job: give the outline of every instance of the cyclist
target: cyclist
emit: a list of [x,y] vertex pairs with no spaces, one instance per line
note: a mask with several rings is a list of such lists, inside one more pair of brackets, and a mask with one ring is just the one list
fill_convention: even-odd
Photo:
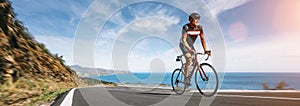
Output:
[[190,64],[191,66],[192,60],[191,56],[195,53],[195,49],[193,45],[198,36],[200,36],[200,38],[204,52],[204,53],[208,54],[209,52],[206,48],[206,42],[205,42],[203,29],[199,22],[200,22],[200,15],[197,13],[193,13],[189,15],[189,23],[185,24],[182,29],[182,37],[179,45],[181,50],[182,51],[184,56],[186,60],[186,65],[184,71],[185,69],[185,83],[187,86],[191,86],[190,81],[191,78],[188,78],[190,67],[189,68]]

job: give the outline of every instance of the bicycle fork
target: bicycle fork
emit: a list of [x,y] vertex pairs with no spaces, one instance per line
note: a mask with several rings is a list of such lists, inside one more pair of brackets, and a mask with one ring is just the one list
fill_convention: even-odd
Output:
[[[206,74],[202,67],[201,68],[199,65],[198,70],[201,70],[199,72],[201,77],[203,81],[208,81],[209,79],[209,78]],[[204,74],[205,78],[203,77],[202,72]]]

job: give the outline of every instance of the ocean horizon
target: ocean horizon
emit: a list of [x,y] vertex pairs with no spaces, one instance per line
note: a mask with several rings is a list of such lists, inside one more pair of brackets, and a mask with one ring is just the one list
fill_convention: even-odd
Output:
[[[284,88],[287,89],[291,89],[300,90],[300,73],[294,72],[226,72],[221,74],[225,75],[224,76],[223,80],[219,80],[220,90],[264,90],[263,83],[267,84],[268,85],[270,89],[275,89],[278,84],[282,81],[283,81],[288,85]],[[172,73],[170,72],[163,73],[161,72],[150,73],[148,72],[133,72],[135,73],[127,74],[115,74],[103,76],[91,76],[91,78],[111,82],[113,82],[119,85],[128,85],[149,86],[154,86],[161,85],[169,87],[171,87],[171,77]],[[190,88],[195,89],[194,77],[191,79],[192,83],[191,81],[192,86]]]

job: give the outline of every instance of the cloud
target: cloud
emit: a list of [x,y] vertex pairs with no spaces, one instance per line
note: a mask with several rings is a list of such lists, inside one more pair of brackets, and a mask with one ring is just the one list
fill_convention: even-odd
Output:
[[159,35],[159,33],[163,35],[167,32],[169,27],[176,25],[179,21],[179,18],[173,17],[168,18],[165,16],[159,16],[157,17],[152,17],[146,18],[139,20],[138,19],[135,23],[134,22],[132,27],[130,27],[131,30],[142,33],[150,33],[148,34],[154,33],[158,33]]
[[234,0],[230,1],[218,0],[204,0],[208,6],[215,15],[217,15],[227,10],[232,9],[247,3],[253,0]]
[[79,0],[75,1],[71,0],[57,1],[49,0],[45,0],[42,2],[34,1],[30,0],[26,1],[20,1],[12,0],[12,6],[14,7],[15,11],[17,14],[18,19],[20,19],[29,30],[29,31],[35,35],[61,36],[70,36],[68,37],[74,36],[74,31],[75,33],[77,23],[78,23],[80,18],[84,11],[88,6],[91,2],[91,0]]
[[[172,23],[178,24],[180,20],[181,19],[177,16],[170,13],[174,12],[175,11],[170,8],[166,7],[162,4],[155,4],[149,3],[151,4],[146,3],[144,4],[137,4],[131,5],[125,8],[124,8],[113,15],[108,21],[118,25],[119,27],[123,27],[136,21],[142,19],[151,17],[158,18],[166,19],[167,20],[172,21]],[[143,27],[143,28],[148,26],[152,23],[147,21],[142,21],[141,24],[138,23],[134,23],[139,27]],[[153,20],[150,21],[154,22]]]
[[[30,1],[20,1],[12,0],[17,13],[21,19],[37,39],[40,42],[44,43],[49,48],[52,53],[57,53],[63,55],[67,63],[68,64],[72,64],[73,40],[74,33],[79,30],[79,39],[83,42],[89,42],[86,40],[90,40],[92,34],[97,34],[103,23],[107,22],[106,30],[104,27],[103,32],[99,33],[99,37],[96,43],[95,52],[95,62],[101,66],[107,67],[111,67],[111,54],[113,45],[120,34],[124,34],[128,32],[133,32],[143,34],[155,34],[165,36],[172,36],[172,41],[177,41],[180,35],[180,31],[178,32],[177,24],[184,24],[186,19],[182,19],[186,14],[181,10],[168,5],[163,4],[156,2],[146,2],[133,4],[126,7],[124,4],[132,1],[115,0],[111,1],[101,0],[87,0],[89,1],[81,0],[74,1],[72,0],[59,1],[47,0],[42,2]],[[170,54],[162,54],[165,59],[173,63],[174,59],[171,52]],[[129,43],[133,39],[125,36],[121,36],[121,41]],[[77,24],[82,24],[83,26],[77,28]],[[85,30],[80,30],[80,28],[88,28]],[[125,6],[122,10],[117,10],[124,6]],[[140,48],[145,48],[142,44]],[[86,50],[83,46],[82,51]],[[92,61],[90,60],[81,60],[84,61]],[[163,51],[158,54],[164,53]],[[111,19],[106,19],[107,17]]]
[[150,42],[146,40],[141,40],[143,41],[138,42],[138,44],[134,45],[134,48],[136,48],[140,50],[146,50],[146,47],[150,45],[149,44]]
[[230,71],[234,71],[239,72],[243,71],[252,72],[298,72],[300,68],[298,64],[300,61],[300,48],[298,45],[297,47],[297,42],[300,42],[300,37],[296,36],[284,37],[285,36],[274,37],[274,36],[271,38],[265,38],[260,41],[253,41],[249,42],[246,44],[239,44],[235,46],[227,46],[227,70]]
[[157,65],[152,64],[152,62],[156,60],[154,59],[161,59],[164,64],[165,70],[159,70],[162,71],[166,71],[170,72],[171,71],[175,68],[180,66],[180,63],[175,62],[176,56],[181,55],[181,52],[177,44],[176,45],[172,45],[171,43],[166,41],[161,38],[153,37],[147,37],[136,44],[136,46],[132,48],[128,56],[128,62],[129,68],[133,71],[147,71],[151,70],[149,68]]
[[[124,42],[123,43],[120,48],[119,46],[117,52],[124,53],[131,47],[128,47],[140,36],[137,34],[149,34],[158,33],[162,34],[167,32],[169,27],[175,24],[178,24],[180,20],[179,18],[171,14],[172,10],[170,10],[162,5],[158,4],[147,5],[142,3],[143,4],[136,4],[126,7],[115,13],[110,13],[113,15],[108,20],[102,30],[98,36],[97,45],[95,54],[96,60],[95,59],[96,64],[100,64],[101,66],[108,67],[112,67],[111,65],[113,61],[110,57],[112,56],[111,53],[116,42]],[[145,50],[146,46],[149,46],[146,41],[142,41],[135,47],[141,50]],[[89,16],[93,12],[85,14],[90,18],[94,18],[90,20],[95,20],[94,23],[100,21],[95,19],[97,16]],[[94,10],[99,7],[101,7],[101,4],[97,3],[99,5],[91,8]],[[137,64],[135,65],[143,67],[149,64],[139,65]],[[109,15],[105,13],[98,13],[103,14]],[[149,57],[149,54],[144,56]],[[121,67],[127,67],[125,65]],[[119,66],[114,68],[120,68]],[[125,69],[120,69],[123,70]]]
[[106,1],[108,0],[95,0],[88,8],[85,12],[81,18],[81,23],[87,24],[93,28],[93,31],[97,32],[100,28],[101,26],[99,25],[105,24],[104,22],[109,19],[106,19],[112,16],[117,10],[123,6],[126,1],[114,0]]
[[42,43],[46,45],[46,49],[47,47],[52,54],[56,54],[56,53],[63,56],[63,58],[66,62],[67,65],[71,65],[73,64],[72,61],[72,54],[73,42],[73,38],[65,37],[61,36],[57,36],[41,35],[38,35],[34,36],[37,41]]
[[153,64],[150,64],[156,59],[160,59],[165,64],[155,64],[154,67],[164,67],[165,70],[159,70],[159,72],[172,72],[175,68],[180,67],[180,63],[177,63],[175,60],[177,55],[181,54],[177,52],[176,49],[171,48],[171,49],[158,52],[159,53],[148,55],[146,55],[142,53],[133,53],[128,56],[128,64],[130,71],[136,72],[143,71],[151,71],[151,69],[149,68],[153,67]]
[[176,16],[177,15],[172,14],[175,10],[165,7],[161,4],[156,4],[150,3],[150,5],[146,3],[147,4],[135,4],[124,8],[112,15],[105,25],[99,35],[100,38],[106,38],[112,40],[116,40],[118,36],[119,37],[120,37],[119,41],[127,42],[131,42],[130,39],[132,38],[125,37],[121,37],[123,36],[129,32],[134,33],[132,32],[143,34],[150,34],[154,32],[154,33],[163,35],[164,33],[168,31],[168,27],[178,24],[180,21],[180,17]]
[[[146,9],[145,6],[147,4],[139,4],[128,7],[128,10],[124,9],[124,11],[120,11],[111,17],[110,23],[114,23],[119,25],[110,29],[105,29],[108,31],[112,31],[110,37],[115,37],[116,42],[123,42],[125,47],[119,47],[118,51],[123,53],[126,49],[131,48],[126,46],[133,46],[131,45],[126,45],[136,42],[139,37],[144,36],[154,35],[161,36],[173,36],[180,34],[176,31],[172,31],[175,29],[179,30],[178,29],[176,24],[179,24],[180,20],[179,16],[174,14],[175,10],[168,7],[163,7],[165,6],[161,4],[157,4],[147,5]],[[154,53],[153,47],[161,48],[161,46],[155,46],[151,44],[146,40],[143,40],[137,44],[133,49],[134,53],[130,54],[128,58],[128,64],[130,71],[145,71],[149,70],[151,64],[153,59],[160,58],[163,60],[166,65],[167,70],[171,70],[171,68],[174,68],[174,54],[169,54],[168,56],[164,56],[163,54],[165,50],[159,50]],[[114,68],[124,68],[127,64],[124,64],[124,66],[116,67]],[[160,71],[165,71],[164,69]]]

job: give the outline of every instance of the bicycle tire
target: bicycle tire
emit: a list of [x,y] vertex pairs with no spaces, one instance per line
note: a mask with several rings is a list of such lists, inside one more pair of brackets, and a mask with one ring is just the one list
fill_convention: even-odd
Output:
[[179,95],[183,94],[185,92],[186,86],[184,82],[185,77],[184,76],[184,72],[180,69],[175,69],[172,74],[171,80],[171,84],[174,92]]
[[[200,93],[205,96],[207,97],[211,97],[212,96],[217,92],[219,85],[219,81],[217,72],[215,70],[212,65],[211,65],[207,63],[203,63],[199,65],[201,66],[196,70],[195,76],[195,80],[196,86]],[[208,77],[209,78],[203,78],[202,80],[202,77],[200,75],[201,72],[200,68],[202,68]],[[204,76],[203,72],[202,75]]]

